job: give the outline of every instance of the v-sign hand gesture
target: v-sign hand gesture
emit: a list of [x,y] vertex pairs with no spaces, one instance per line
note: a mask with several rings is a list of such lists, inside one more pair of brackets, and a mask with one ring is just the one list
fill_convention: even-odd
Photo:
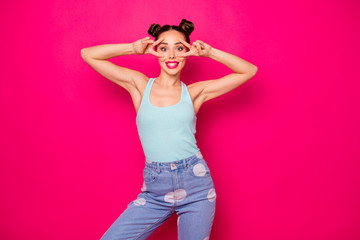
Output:
[[213,48],[209,45],[200,40],[195,40],[197,41],[193,42],[193,45],[191,45],[185,41],[181,39],[178,40],[191,50],[183,54],[178,54],[179,57],[195,56],[208,57],[210,56],[210,53],[212,49]]
[[134,51],[137,54],[151,54],[156,56],[157,57],[164,57],[164,55],[157,52],[153,50],[154,47],[164,40],[164,38],[160,38],[156,41],[154,43],[154,40],[150,39],[148,38],[150,37],[145,37],[145,38],[135,41],[137,42],[132,43]]

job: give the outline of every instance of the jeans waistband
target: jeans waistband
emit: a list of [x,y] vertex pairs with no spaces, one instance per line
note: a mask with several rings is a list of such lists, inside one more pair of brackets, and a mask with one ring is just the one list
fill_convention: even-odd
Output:
[[203,157],[200,151],[195,154],[189,157],[183,159],[167,162],[162,162],[150,161],[146,160],[145,162],[145,166],[148,167],[152,168],[158,171],[159,173],[161,170],[165,170],[184,169],[189,167],[193,164],[196,163],[199,159],[203,159]]

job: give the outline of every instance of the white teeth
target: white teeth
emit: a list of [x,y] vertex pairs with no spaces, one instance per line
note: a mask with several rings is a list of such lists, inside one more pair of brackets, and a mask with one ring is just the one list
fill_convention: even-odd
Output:
[[167,65],[173,67],[179,64],[177,63],[167,63]]

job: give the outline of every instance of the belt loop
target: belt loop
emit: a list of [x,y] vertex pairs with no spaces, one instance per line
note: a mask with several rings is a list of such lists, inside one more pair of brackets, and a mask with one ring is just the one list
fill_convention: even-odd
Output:
[[156,162],[157,168],[156,170],[159,174],[160,172],[160,165],[159,167],[160,163],[158,162]]
[[184,168],[188,167],[186,165],[186,159],[183,159],[183,164]]

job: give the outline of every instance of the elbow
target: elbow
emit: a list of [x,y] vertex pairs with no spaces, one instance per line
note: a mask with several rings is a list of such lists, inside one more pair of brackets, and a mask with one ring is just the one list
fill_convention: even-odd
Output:
[[82,48],[84,49],[81,49],[81,55],[82,59],[85,59],[86,57],[86,48]]
[[252,68],[251,72],[253,76],[257,73],[258,69],[258,67],[254,65],[253,66],[253,70]]

